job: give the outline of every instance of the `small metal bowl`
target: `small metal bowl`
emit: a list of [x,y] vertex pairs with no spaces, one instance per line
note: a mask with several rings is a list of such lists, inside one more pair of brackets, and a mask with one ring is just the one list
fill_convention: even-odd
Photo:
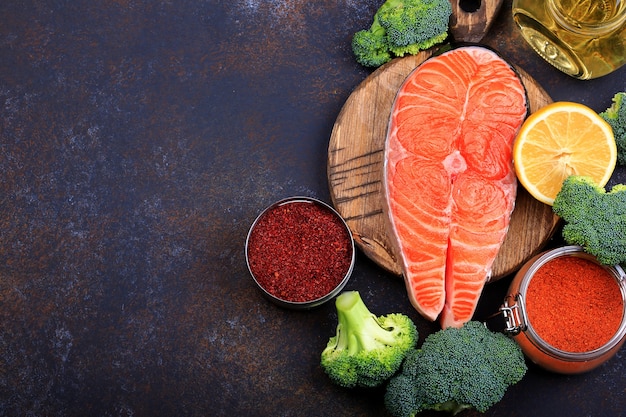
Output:
[[268,299],[282,307],[300,310],[310,309],[319,306],[335,297],[344,287],[350,278],[355,262],[356,251],[351,231],[345,221],[331,206],[314,198],[298,196],[284,199],[269,206],[256,218],[249,230],[245,245],[245,253],[248,269],[257,286]]

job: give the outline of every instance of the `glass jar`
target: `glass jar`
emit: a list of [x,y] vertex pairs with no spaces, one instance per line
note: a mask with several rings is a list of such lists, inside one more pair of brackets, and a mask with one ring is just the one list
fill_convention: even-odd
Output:
[[512,4],[513,19],[519,27],[524,38],[542,58],[563,72],[579,79],[593,79],[610,73],[626,63],[626,2],[622,0],[514,0]]
[[[620,266],[602,266],[616,281],[619,290],[615,292],[621,295],[621,318],[616,332],[600,347],[585,352],[570,352],[555,347],[548,342],[538,334],[537,329],[528,315],[529,285],[537,272],[550,261],[560,257],[579,257],[600,265],[594,257],[586,253],[578,246],[566,246],[545,252],[534,257],[525,264],[514,277],[500,311],[504,318],[505,332],[509,334],[518,342],[526,356],[533,362],[549,371],[566,374],[575,374],[585,372],[595,368],[614,356],[624,343],[626,334],[626,275]],[[573,319],[573,317],[561,317],[556,321],[552,323],[558,330],[565,320]],[[597,323],[606,319],[605,314],[597,317]],[[554,303],[561,301],[554,298]]]

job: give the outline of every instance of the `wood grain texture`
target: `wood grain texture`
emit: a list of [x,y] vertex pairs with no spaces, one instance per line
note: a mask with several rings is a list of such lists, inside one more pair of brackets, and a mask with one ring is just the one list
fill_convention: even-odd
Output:
[[[452,0],[452,14],[450,22],[450,31],[455,41],[472,42],[480,42],[489,30],[497,15],[503,2],[502,0],[486,0],[480,1],[456,0]],[[473,3],[478,3],[479,7],[473,11]]]
[[[432,55],[432,51],[426,51],[417,55],[396,59],[379,68],[361,83],[348,98],[339,114],[332,131],[329,145],[327,171],[333,206],[345,219],[352,231],[356,244],[368,257],[385,269],[396,275],[401,275],[401,266],[392,251],[392,246],[386,231],[386,224],[383,212],[383,197],[382,176],[384,147],[391,108],[397,92],[402,83],[412,70]],[[558,225],[558,217],[553,214],[551,207],[539,202],[529,195],[522,186],[518,186],[518,194],[508,233],[493,266],[491,280],[497,280],[516,271],[524,262],[541,250],[552,236]],[[532,113],[552,101],[548,94],[524,70],[517,68],[527,92]]]

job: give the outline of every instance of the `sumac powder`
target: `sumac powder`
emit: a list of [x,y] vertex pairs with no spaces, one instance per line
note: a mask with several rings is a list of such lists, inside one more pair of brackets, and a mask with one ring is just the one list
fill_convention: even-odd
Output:
[[349,233],[342,220],[333,212],[323,205],[306,201],[297,200],[271,207],[258,219],[249,235],[247,253],[250,270],[257,281],[268,293],[282,300],[293,302],[304,302],[316,300],[328,294],[340,284],[352,264],[353,248]]
[[587,352],[601,347],[606,344],[619,328],[624,310],[621,292],[616,279],[600,265],[589,260],[577,257],[559,257],[549,261],[536,271],[529,283],[526,295],[526,308],[529,322],[541,338],[555,348],[568,352]]

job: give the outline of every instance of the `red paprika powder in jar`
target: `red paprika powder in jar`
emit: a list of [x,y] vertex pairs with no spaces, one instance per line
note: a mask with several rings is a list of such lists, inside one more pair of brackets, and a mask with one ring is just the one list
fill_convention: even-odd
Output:
[[339,293],[348,280],[355,262],[355,251],[354,242],[349,228],[339,214],[330,206],[316,199],[305,197],[293,197],[278,202],[265,209],[257,218],[250,229],[246,243],[246,258],[251,275],[266,296],[281,306],[298,309],[312,308],[329,300]]
[[501,310],[507,321],[506,331],[513,335],[528,358],[540,366],[550,371],[567,374],[583,373],[597,367],[612,357],[624,343],[626,332],[626,277],[621,267],[601,265],[593,256],[588,254],[579,246],[567,246],[542,253],[529,260],[514,277]]

